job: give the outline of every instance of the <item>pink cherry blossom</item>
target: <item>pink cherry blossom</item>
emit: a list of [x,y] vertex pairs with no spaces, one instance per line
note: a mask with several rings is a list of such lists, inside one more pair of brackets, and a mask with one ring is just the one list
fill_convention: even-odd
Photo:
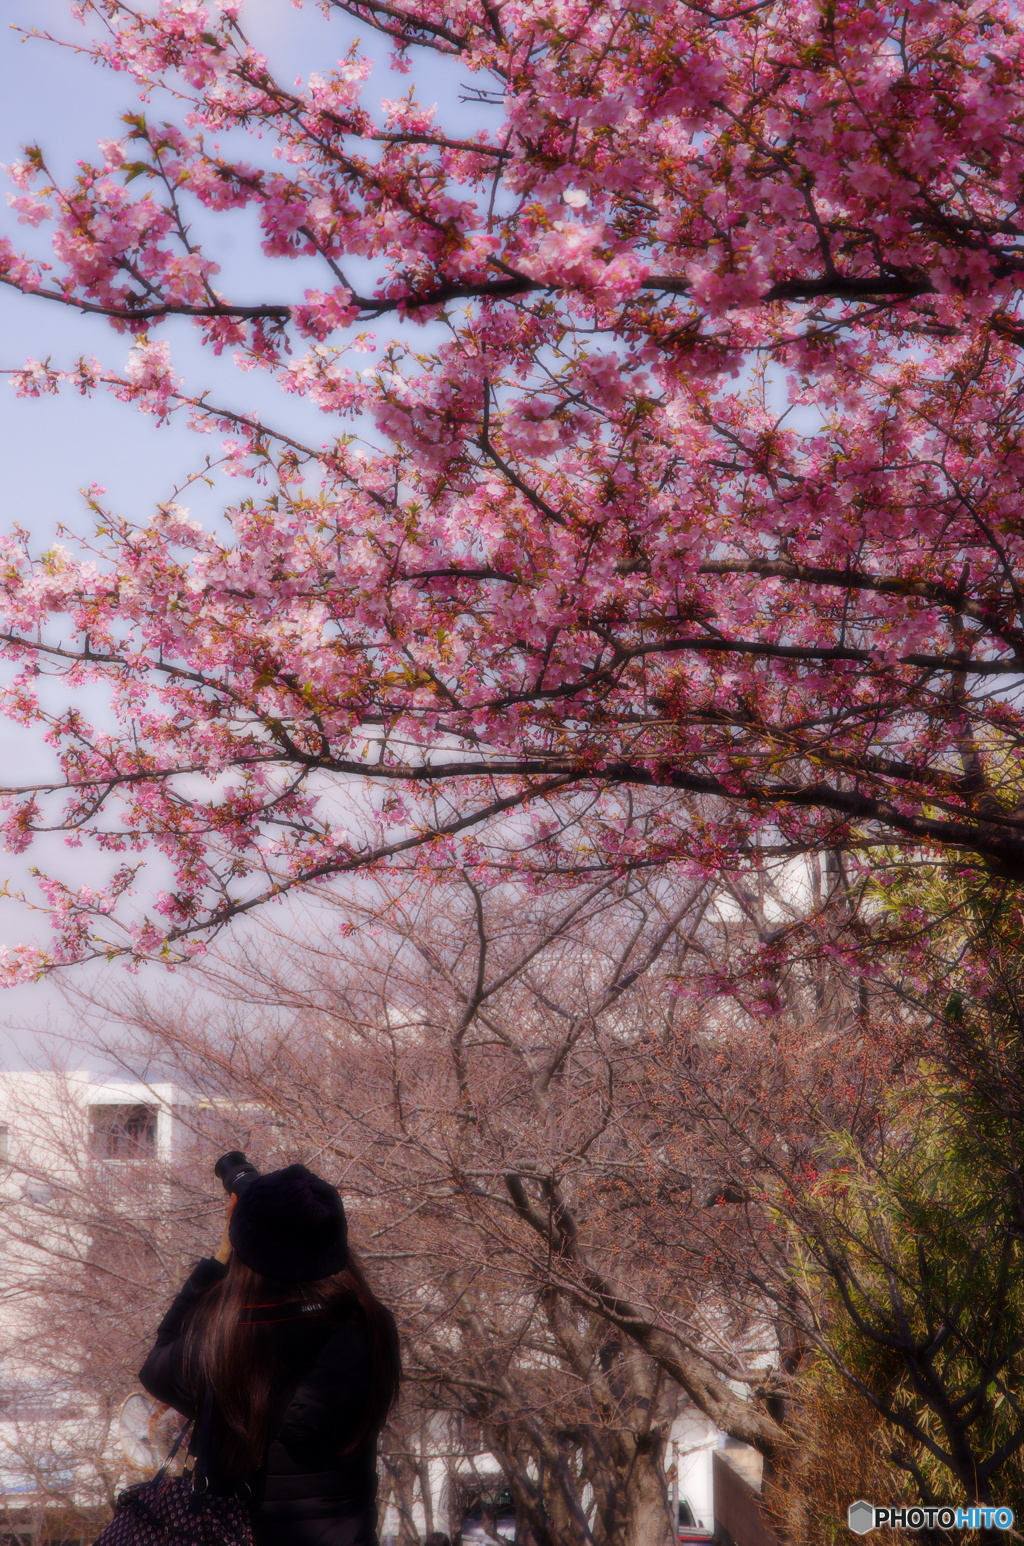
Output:
[[[48,886],[59,961],[110,951],[182,959],[235,915],[289,891],[360,867],[520,876],[526,885],[568,885],[599,870],[735,871],[828,844],[867,864],[879,845],[954,856],[1002,875],[1024,876],[1016,787],[1023,770],[1024,583],[1021,187],[1024,183],[1024,26],[1017,6],[904,4],[655,5],[409,0],[378,11],[344,0],[330,8],[386,35],[414,89],[401,99],[375,90],[372,63],[344,38],[307,80],[292,84],[247,41],[245,4],[83,0],[78,46],[137,83],[141,108],[60,182],[40,146],[16,161],[0,280],[51,304],[108,319],[117,335],[106,359],[22,362],[9,379],[22,396],[108,390],[161,422],[179,411],[228,482],[223,521],[206,531],[181,501],[131,525],[93,494],[97,537],[37,554],[17,531],[0,543],[5,712],[44,736],[58,770],[45,787],[9,790],[5,837],[19,851],[54,826],[125,868],[89,893]],[[185,381],[160,330],[169,317],[191,319],[200,342],[238,367],[234,396]],[[219,223],[245,208],[259,225],[261,287],[211,259]],[[435,59],[464,80],[461,102],[434,88]],[[290,411],[254,410],[256,374]],[[109,702],[97,725],[84,716],[85,688]],[[162,880],[149,890],[143,861],[157,852]]]

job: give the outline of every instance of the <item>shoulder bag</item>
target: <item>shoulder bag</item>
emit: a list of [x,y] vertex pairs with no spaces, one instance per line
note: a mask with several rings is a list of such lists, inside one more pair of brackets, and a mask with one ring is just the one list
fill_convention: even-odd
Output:
[[116,1500],[114,1518],[96,1539],[93,1546],[254,1546],[249,1505],[240,1496],[211,1494],[205,1490],[205,1478],[191,1471],[173,1477],[166,1474],[191,1424],[185,1422],[166,1461],[153,1478],[125,1489]]

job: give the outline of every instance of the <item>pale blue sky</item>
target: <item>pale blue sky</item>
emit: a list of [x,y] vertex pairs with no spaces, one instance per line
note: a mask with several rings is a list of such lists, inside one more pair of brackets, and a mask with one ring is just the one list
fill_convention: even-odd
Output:
[[[184,428],[164,427],[106,396],[20,399],[0,379],[0,437],[5,475],[0,482],[0,527],[22,524],[44,545],[61,525],[86,532],[90,521],[78,490],[96,482],[105,488],[110,505],[138,520],[165,498],[216,440],[197,443]],[[78,158],[91,158],[97,139],[119,136],[118,116],[137,107],[133,85],[127,76],[97,69],[68,51],[20,37],[15,28],[36,26],[73,38],[82,34],[69,15],[69,0],[3,0],[0,31],[0,162],[13,161],[25,143],[39,143],[57,176],[69,176]],[[118,364],[127,355],[131,341],[115,336],[101,319],[87,318],[1,288],[0,297],[0,366],[10,368],[32,356],[64,365],[83,352]],[[332,65],[357,31],[335,13],[329,20],[311,3],[297,12],[287,0],[247,0],[243,19],[252,38],[286,81]],[[243,287],[275,299],[300,276],[268,263],[258,252],[255,221],[245,213],[216,222],[216,252],[236,296]],[[276,395],[258,376],[239,377],[226,360],[218,363],[199,348],[189,324],[168,326],[175,364],[197,385],[223,387],[222,399],[237,407],[268,406]],[[42,983],[0,993],[0,1027],[10,1027],[12,1059],[32,1051],[38,1023],[73,1030],[74,1023],[53,985]],[[51,867],[78,884],[88,876],[88,857],[49,843],[18,859],[0,850],[0,878],[27,884],[30,863]],[[5,763],[14,781],[41,757],[31,738],[0,721]],[[12,903],[0,903],[0,944],[42,937],[45,925]],[[387,48],[379,39],[364,33],[364,43],[379,65],[371,89],[373,98],[401,95],[411,82],[386,68]],[[277,412],[277,419],[315,442],[328,434],[329,421],[293,398]],[[435,61],[421,94],[443,90],[457,118],[454,75]],[[2,209],[0,229],[31,245],[39,238]],[[204,496],[207,510],[239,493],[236,484]],[[204,495],[185,499],[201,512]]]

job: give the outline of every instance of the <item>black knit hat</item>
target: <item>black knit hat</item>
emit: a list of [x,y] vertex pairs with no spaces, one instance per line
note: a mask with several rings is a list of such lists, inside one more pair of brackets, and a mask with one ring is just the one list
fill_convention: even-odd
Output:
[[242,1263],[262,1275],[287,1281],[311,1281],[329,1276],[344,1269],[348,1258],[346,1221],[342,1201],[336,1187],[298,1164],[254,1177],[240,1193],[228,1227],[231,1245]]

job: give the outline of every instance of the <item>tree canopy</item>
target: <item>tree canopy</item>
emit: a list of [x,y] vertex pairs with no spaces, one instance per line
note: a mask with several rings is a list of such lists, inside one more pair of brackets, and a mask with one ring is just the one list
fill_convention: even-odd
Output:
[[[42,304],[98,314],[134,340],[128,361],[28,362],[15,378],[22,393],[109,390],[160,420],[180,413],[248,487],[206,527],[178,502],[126,516],[99,506],[96,542],[36,553],[21,532],[5,538],[1,586],[7,713],[45,730],[58,762],[49,784],[7,790],[6,838],[17,849],[55,827],[124,861],[92,889],[48,885],[58,930],[51,961],[109,951],[184,954],[243,909],[342,872],[369,866],[519,870],[544,883],[635,865],[738,868],[774,855],[884,843],[945,851],[1018,879],[1024,872],[1024,833],[1014,791],[1023,744],[1024,560],[1021,507],[1022,19],[1015,4],[785,0],[581,4],[574,0],[324,0],[339,29],[339,57],[292,86],[247,40],[244,4],[81,0],[75,48],[136,80],[143,106],[62,186],[37,146],[14,167],[16,212],[36,233],[3,244],[0,278]],[[164,324],[182,317],[239,366],[234,402],[185,386]],[[222,272],[208,252],[218,224],[242,211],[260,222],[266,299],[252,300],[252,271]],[[379,102],[350,22],[389,40],[414,86],[402,100]],[[311,407],[304,437],[252,409],[251,370]],[[174,866],[170,888],[138,899],[137,861],[157,848]],[[79,700],[86,683],[110,708],[90,725]],[[26,951],[11,969],[37,971],[43,959]]]

